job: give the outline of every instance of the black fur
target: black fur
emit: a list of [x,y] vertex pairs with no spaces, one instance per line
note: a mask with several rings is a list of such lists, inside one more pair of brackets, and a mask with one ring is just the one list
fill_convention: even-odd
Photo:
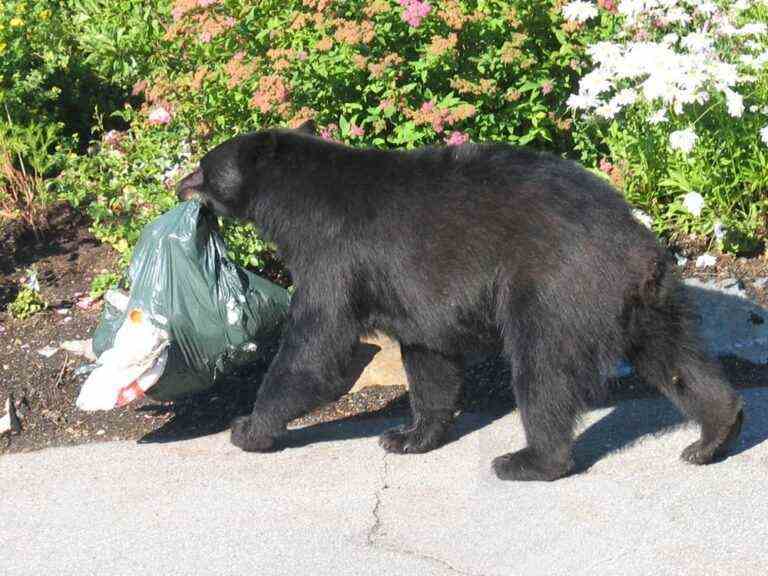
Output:
[[573,163],[550,155],[500,144],[429,148],[406,152],[354,149],[298,131],[270,130],[232,138],[206,154],[198,170],[179,184],[179,197],[197,196],[218,213],[252,220],[277,247],[296,284],[283,343],[263,382],[251,416],[233,422],[232,441],[245,450],[271,450],[289,421],[347,392],[342,375],[359,337],[377,330],[399,341],[409,381],[413,423],[382,435],[381,446],[396,453],[424,452],[440,446],[451,423],[462,381],[462,357],[467,350],[497,344],[511,363],[512,380],[529,447],[497,458],[493,466],[500,479],[551,480],[566,475],[571,468],[572,430],[585,398],[602,384],[600,377],[627,356],[642,376],[660,388],[686,415],[702,425],[701,439],[683,452],[684,459],[703,464],[722,454],[740,431],[742,401],[723,379],[719,365],[701,354],[681,286],[654,235],[635,221],[626,202],[606,183]]

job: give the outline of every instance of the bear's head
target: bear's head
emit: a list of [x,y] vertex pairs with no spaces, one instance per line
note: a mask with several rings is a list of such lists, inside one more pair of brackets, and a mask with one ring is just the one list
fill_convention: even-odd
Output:
[[[222,216],[243,218],[247,216],[249,205],[254,192],[258,190],[259,184],[269,176],[277,149],[280,130],[263,130],[234,137],[220,144],[205,154],[199,163],[199,167],[180,181],[176,188],[178,198],[183,201],[196,199],[215,213]],[[310,119],[294,131],[315,136],[315,123]]]

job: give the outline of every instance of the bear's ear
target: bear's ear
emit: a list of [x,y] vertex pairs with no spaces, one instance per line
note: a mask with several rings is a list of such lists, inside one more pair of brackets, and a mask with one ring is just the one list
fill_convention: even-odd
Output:
[[305,133],[311,135],[317,135],[317,129],[315,121],[312,119],[308,119],[295,129],[298,133],[299,132]]
[[249,162],[273,158],[276,155],[278,146],[278,136],[275,130],[264,130],[264,131],[252,133],[240,141],[237,153],[238,158]]

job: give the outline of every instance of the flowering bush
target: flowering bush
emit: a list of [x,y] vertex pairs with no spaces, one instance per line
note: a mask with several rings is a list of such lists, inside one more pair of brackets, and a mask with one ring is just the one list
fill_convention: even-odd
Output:
[[[121,113],[131,128],[118,134],[101,129],[99,152],[73,160],[59,187],[74,202],[97,199],[89,208],[98,234],[127,253],[143,223],[174,202],[172,184],[207,148],[237,133],[270,126],[295,126],[312,117],[325,137],[358,146],[401,147],[456,145],[469,141],[506,141],[575,156],[613,181],[634,204],[650,214],[657,232],[714,234],[727,250],[748,248],[764,232],[766,213],[766,84],[764,46],[765,5],[741,0],[732,5],[692,0],[544,0],[261,0],[179,0],[156,7],[162,30],[145,38],[141,50],[152,55],[152,68],[131,89],[144,103]],[[258,266],[268,248],[247,228],[230,224],[225,231],[238,261]],[[136,69],[120,78],[139,80]],[[702,202],[684,201],[697,193]]]
[[[622,0],[603,12],[603,21],[597,24],[598,7],[589,2],[572,2],[562,8],[565,15],[579,27],[604,26],[609,13],[618,33],[609,41],[596,42],[587,49],[593,68],[580,79],[578,91],[567,99],[570,107],[590,120],[580,143],[584,160],[598,166],[622,186],[630,201],[650,212],[660,232],[672,230],[713,234],[725,249],[751,249],[768,228],[768,173],[765,156],[768,151],[768,45],[766,41],[768,10],[765,3],[745,0],[717,3],[705,0]],[[693,210],[689,200],[693,194],[702,201]],[[607,152],[592,143],[605,143]]]
[[21,218],[36,232],[44,231],[47,207],[54,199],[50,193],[51,180],[60,170],[67,152],[83,151],[96,115],[121,107],[137,78],[148,73],[153,35],[160,37],[159,17],[145,0],[130,0],[122,2],[105,2],[101,0],[6,0],[0,8],[0,160],[0,218]]
[[74,206],[84,208],[93,221],[92,229],[96,237],[113,245],[122,256],[125,264],[129,261],[131,250],[145,224],[173,206],[176,200],[172,190],[173,181],[190,157],[190,149],[176,132],[163,132],[151,129],[149,121],[141,117],[128,106],[121,114],[127,123],[133,123],[133,129],[124,131],[106,130],[99,122],[93,131],[101,137],[90,145],[91,154],[79,156],[71,154],[68,165],[56,180],[58,195]]
[[[191,162],[210,146],[237,133],[274,125],[294,126],[311,117],[317,121],[323,136],[359,146],[412,147],[428,144],[455,145],[468,141],[502,140],[565,152],[571,147],[571,120],[565,101],[578,74],[583,43],[567,35],[558,3],[529,0],[483,2],[410,0],[359,0],[338,3],[330,0],[253,1],[178,0],[166,11],[164,37],[153,46],[154,70],[132,89],[145,99],[140,109],[125,111],[132,128],[120,136],[119,156],[101,131],[101,148],[96,156],[79,158],[61,181],[61,190],[73,201],[98,200],[90,209],[98,234],[127,253],[141,225],[174,200],[171,185],[158,176],[168,167]],[[226,226],[227,238],[238,261],[258,266],[267,248],[249,228]],[[599,33],[588,32],[587,38],[600,38]]]
[[269,125],[296,125],[311,116],[323,127],[323,135],[356,144],[411,147],[424,144],[473,140],[497,140],[544,145],[562,151],[568,149],[570,123],[565,101],[579,68],[579,47],[560,30],[563,22],[557,2],[515,1],[469,2],[454,0],[433,3],[426,0],[358,0],[346,3],[321,0],[270,2],[177,0],[171,11],[163,47],[156,55],[161,64],[143,86],[150,115],[162,109],[182,125],[194,127],[199,135],[213,135],[215,141],[236,132]]

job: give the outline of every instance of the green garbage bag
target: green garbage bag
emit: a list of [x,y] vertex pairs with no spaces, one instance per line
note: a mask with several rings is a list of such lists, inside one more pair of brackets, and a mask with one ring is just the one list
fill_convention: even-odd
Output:
[[226,246],[219,232],[216,218],[196,201],[188,201],[178,205],[146,226],[134,251],[128,273],[130,292],[126,306],[117,307],[107,298],[101,320],[93,336],[93,350],[98,355],[112,347],[116,334],[130,310],[138,308],[147,313],[150,321],[168,332],[170,340],[166,365],[159,380],[146,393],[155,400],[170,400],[211,388],[220,378],[262,363],[268,364],[274,354],[287,313],[289,296],[286,290],[235,265],[226,257]]

